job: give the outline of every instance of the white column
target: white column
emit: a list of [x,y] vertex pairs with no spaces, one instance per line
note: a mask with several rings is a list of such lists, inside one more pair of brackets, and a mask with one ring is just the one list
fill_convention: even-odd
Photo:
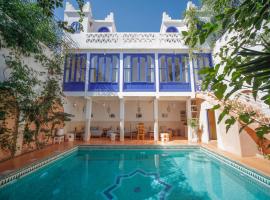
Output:
[[193,58],[189,57],[189,68],[190,76],[191,90],[194,94],[193,97],[195,97],[195,89],[194,76],[194,72],[193,68],[194,70],[192,59]]
[[89,98],[88,97],[86,105],[86,109],[85,113],[86,111],[85,128],[84,141],[89,141],[91,136],[90,128],[91,124],[91,120],[92,106],[92,100],[93,99]]
[[89,82],[90,76],[89,78],[90,63],[90,55],[91,54],[87,53],[87,60],[86,64],[85,79],[85,96],[86,98],[87,94]]
[[190,141],[191,143],[192,139],[192,130],[189,124],[189,120],[190,121],[192,117],[191,108],[191,98],[189,97],[186,102],[186,109],[188,124],[187,122],[187,127],[188,135],[187,133],[188,137],[188,141]]
[[123,76],[124,72],[123,59],[123,53],[120,53],[120,57],[119,70],[120,75],[119,76],[119,89],[120,97],[122,97],[123,87]]
[[153,103],[154,109],[153,108],[154,112],[154,141],[157,142],[159,138],[159,133],[158,118],[158,100],[159,99],[155,98]]
[[159,66],[158,57],[158,53],[155,53],[155,77],[156,91],[157,95],[159,92]]
[[120,141],[124,141],[124,124],[125,120],[124,119],[125,107],[125,103],[123,98],[120,98]]

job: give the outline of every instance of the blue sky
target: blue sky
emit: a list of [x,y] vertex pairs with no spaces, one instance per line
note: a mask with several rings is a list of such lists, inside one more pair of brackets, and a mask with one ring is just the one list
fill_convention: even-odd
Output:
[[[162,12],[165,11],[173,18],[179,18],[183,16],[183,11],[185,10],[188,0],[90,0],[91,5],[94,18],[97,19],[104,19],[109,12],[114,12],[115,21],[118,32],[157,32],[160,30],[160,26],[162,17]],[[63,8],[56,10],[56,16],[62,19],[63,17]],[[193,0],[191,1],[197,5],[199,5],[200,0]],[[69,0],[75,5],[76,5],[75,0]]]

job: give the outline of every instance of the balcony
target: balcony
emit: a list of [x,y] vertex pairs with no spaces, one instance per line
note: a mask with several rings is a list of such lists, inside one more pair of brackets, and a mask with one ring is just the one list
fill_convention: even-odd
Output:
[[80,49],[176,49],[187,50],[188,46],[185,45],[181,34],[179,33],[83,33],[79,34],[69,35],[78,44]]

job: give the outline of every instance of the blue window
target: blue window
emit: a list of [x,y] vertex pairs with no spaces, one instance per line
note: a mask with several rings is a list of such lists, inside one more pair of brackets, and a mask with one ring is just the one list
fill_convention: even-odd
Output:
[[98,29],[98,32],[110,32],[109,28],[107,27],[102,27]]
[[163,54],[159,55],[159,62],[160,78],[160,82],[165,82],[163,83],[170,82],[176,82],[180,83],[183,82],[185,83],[190,81],[189,72],[188,55],[186,54]]
[[68,54],[65,59],[65,64],[64,77],[64,81],[65,83],[74,82],[81,82],[79,83],[85,82],[85,74],[87,55],[85,54]]
[[118,74],[119,64],[119,54],[91,54],[90,63],[90,77],[89,81],[92,83],[116,83],[118,82],[118,78],[119,72]]
[[172,26],[171,26],[167,28],[166,32],[169,33],[177,33],[178,31],[178,29],[176,27]]
[[152,54],[125,54],[124,57],[124,81],[125,83],[138,82],[143,82],[154,83],[155,72],[154,71],[154,55]]
[[76,33],[80,33],[81,29],[81,24],[78,22],[73,22],[71,25],[71,26],[75,32]]
[[194,54],[193,62],[194,72],[194,79],[196,87],[199,85],[203,77],[199,74],[199,71],[203,68],[207,67],[211,67],[213,66],[212,61],[211,54],[209,53],[201,53],[199,54]]
[[86,65],[87,55],[85,54],[67,54],[65,58],[64,77],[64,83],[63,87],[64,91],[83,91],[85,86],[84,81],[85,83],[85,77]]
[[159,57],[159,62],[160,78],[159,76],[160,84],[160,91],[173,91],[184,92],[191,91],[190,77],[189,66],[189,58],[187,54],[160,54]]

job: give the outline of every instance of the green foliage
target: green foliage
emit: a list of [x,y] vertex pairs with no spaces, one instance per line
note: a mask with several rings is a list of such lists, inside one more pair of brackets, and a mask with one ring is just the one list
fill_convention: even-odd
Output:
[[[197,47],[214,38],[214,43],[223,35],[226,39],[226,44],[222,47],[217,55],[221,61],[213,68],[206,68],[200,71],[204,78],[202,85],[203,90],[211,89],[223,105],[234,94],[242,90],[251,90],[255,101],[258,97],[270,106],[270,39],[270,29],[269,25],[270,21],[270,0],[245,0],[241,1],[229,0],[202,0],[202,9],[197,10],[195,14],[191,11],[193,17],[188,21],[192,26],[188,26],[189,30],[183,33],[186,43],[192,48]],[[256,121],[254,113],[238,113],[238,119],[244,124],[241,130],[246,126]],[[258,137],[262,138],[264,134],[270,133],[269,129],[270,125],[259,122],[262,126],[256,130]],[[200,15],[209,18],[207,23],[202,24],[200,29],[190,28],[201,20]],[[219,118],[219,123],[226,115],[230,114],[232,108],[225,106]],[[226,120],[227,130],[237,120],[232,117]]]
[[[62,42],[62,31],[74,32],[71,27],[67,26],[67,23],[62,21],[55,22],[54,17],[54,10],[59,7],[63,7],[63,0],[50,1],[44,0],[38,0],[34,1],[26,0],[0,0],[0,48],[6,48],[10,52],[9,56],[4,57],[9,75],[0,85],[1,96],[0,101],[0,128],[1,132],[0,143],[0,148],[11,150],[12,156],[15,155],[17,138],[19,131],[19,126],[24,124],[24,141],[29,144],[34,139],[38,147],[44,144],[37,139],[40,132],[43,131],[42,126],[47,124],[51,121],[58,119],[57,123],[61,123],[69,117],[62,112],[55,112],[55,104],[61,105],[61,91],[60,82],[62,75],[63,58],[61,54],[62,47],[66,45]],[[23,63],[23,59],[27,57],[34,58],[37,63],[43,65],[43,70],[39,72]],[[13,116],[15,124],[14,129],[8,130],[5,126],[5,120]],[[84,0],[77,0],[79,8],[80,22],[82,22],[83,13],[82,11]],[[32,123],[36,125],[35,130],[30,130],[28,125]],[[40,76],[46,79],[41,82]],[[64,116],[59,117],[60,113]]]

